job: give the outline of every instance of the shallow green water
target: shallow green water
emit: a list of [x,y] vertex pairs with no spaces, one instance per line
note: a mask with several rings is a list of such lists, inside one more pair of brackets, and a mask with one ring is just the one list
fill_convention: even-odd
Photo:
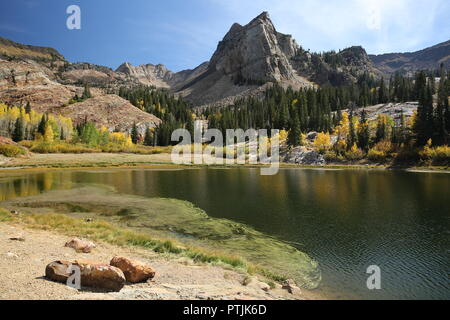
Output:
[[[263,233],[284,241],[307,253],[319,263],[322,273],[322,282],[317,290],[321,291],[334,298],[392,299],[396,298],[429,299],[450,299],[448,251],[450,230],[450,174],[391,171],[282,169],[277,176],[259,176],[259,169],[199,169],[172,171],[131,170],[85,171],[64,171],[0,176],[0,194],[2,200],[35,194],[54,189],[70,189],[81,183],[102,184],[112,186],[120,193],[151,197],[175,198],[189,201],[207,212],[209,216],[243,223]],[[366,286],[366,270],[369,265],[378,265],[381,269],[381,290],[369,291]]]

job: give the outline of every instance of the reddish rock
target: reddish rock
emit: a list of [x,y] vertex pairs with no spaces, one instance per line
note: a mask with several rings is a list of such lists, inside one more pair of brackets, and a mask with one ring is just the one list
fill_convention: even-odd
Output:
[[47,265],[45,271],[45,276],[49,279],[57,282],[66,283],[68,278],[71,274],[67,271],[71,263],[72,262],[60,260],[62,261],[55,261]]
[[123,287],[125,283],[125,277],[122,271],[115,267],[105,264],[94,262],[79,260],[73,262],[60,260],[50,263],[46,268],[46,277],[51,280],[63,283],[66,283],[68,278],[70,275],[67,271],[71,264],[80,268],[81,282],[81,286],[103,289],[110,291],[120,291]]
[[123,271],[124,274],[127,281],[134,283],[144,282],[148,280],[148,279],[152,279],[155,275],[155,271],[150,267],[139,261],[133,260],[123,257],[115,257],[111,260],[110,265],[118,268]]

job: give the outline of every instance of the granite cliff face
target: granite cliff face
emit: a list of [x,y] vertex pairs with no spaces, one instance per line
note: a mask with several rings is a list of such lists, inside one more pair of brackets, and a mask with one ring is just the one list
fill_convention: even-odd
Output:
[[220,43],[210,62],[210,68],[232,78],[237,84],[252,83],[279,82],[295,80],[298,76],[296,72],[292,67],[289,61],[297,52],[298,46],[291,36],[278,33],[272,23],[267,13],[263,13],[245,26],[234,24]]

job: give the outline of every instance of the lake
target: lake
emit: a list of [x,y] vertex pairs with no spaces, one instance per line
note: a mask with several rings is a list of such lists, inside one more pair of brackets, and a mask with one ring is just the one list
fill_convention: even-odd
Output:
[[[450,194],[450,174],[443,172],[413,172],[386,170],[367,170],[283,169],[275,176],[261,176],[259,169],[209,169],[163,170],[129,169],[91,170],[70,170],[0,174],[0,201],[39,193],[60,188],[71,188],[80,184],[110,185],[120,193],[151,197],[175,198],[189,201],[205,211],[211,217],[227,219],[245,224],[267,235],[283,241],[306,253],[318,262],[322,273],[322,282],[316,291],[331,298],[344,299],[450,299],[449,276]],[[366,271],[371,264],[381,268],[381,290],[368,290],[366,284],[369,275]]]

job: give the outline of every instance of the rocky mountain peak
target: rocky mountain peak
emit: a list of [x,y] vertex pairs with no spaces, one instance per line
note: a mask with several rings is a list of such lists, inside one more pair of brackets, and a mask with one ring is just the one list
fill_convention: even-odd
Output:
[[291,36],[282,34],[277,32],[267,12],[264,12],[244,26],[234,23],[229,31],[219,45],[211,60],[210,69],[232,77],[234,82],[238,84],[256,84],[294,79],[296,74],[288,62],[289,58],[295,54],[298,48],[297,44],[293,40]]
[[344,58],[346,65],[370,65],[371,63],[370,59],[365,49],[361,46],[353,46],[340,51],[340,55]]
[[156,65],[150,64],[135,66],[128,62],[125,62],[116,69],[116,72],[122,73],[133,77],[139,80],[140,83],[147,85],[159,87],[171,87],[167,82],[171,77],[173,73],[161,64]]
[[252,20],[248,25],[250,25],[260,23],[268,23],[273,25],[268,12],[267,11],[263,11],[263,12]]

